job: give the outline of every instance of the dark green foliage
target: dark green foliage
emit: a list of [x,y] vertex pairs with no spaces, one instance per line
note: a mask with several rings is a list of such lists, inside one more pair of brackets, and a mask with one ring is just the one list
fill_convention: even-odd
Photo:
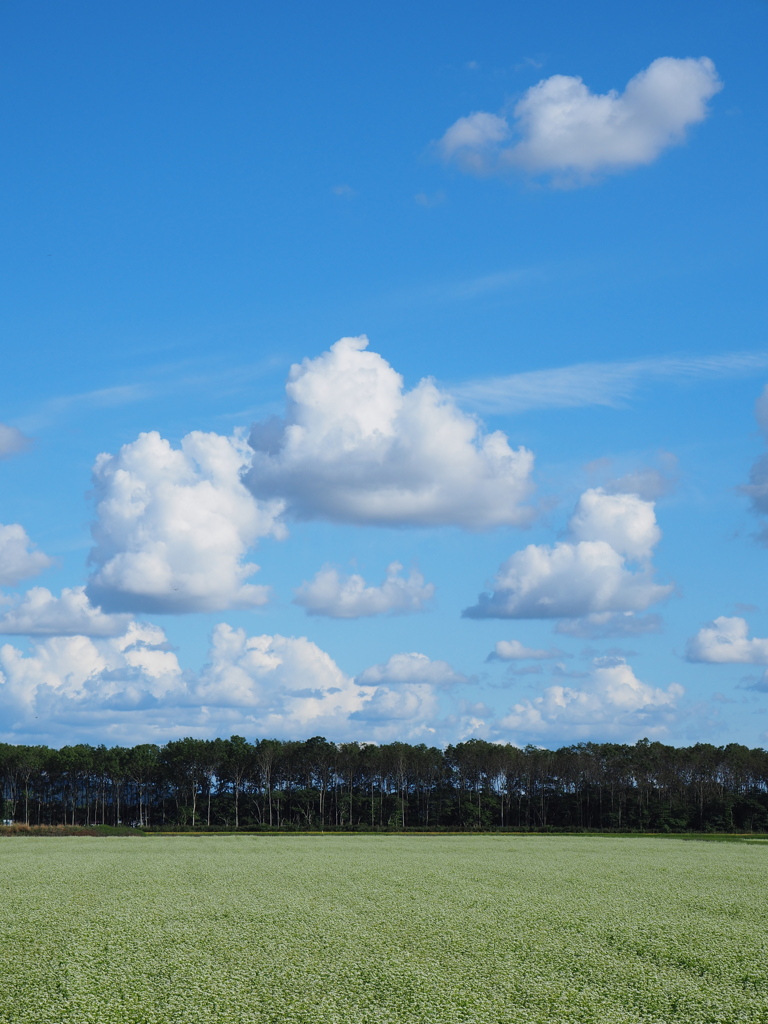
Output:
[[256,740],[235,736],[225,740],[179,739],[162,747],[145,743],[131,748],[78,745],[55,748],[0,744],[0,777],[3,813],[14,825],[187,831],[234,830],[474,831],[497,830],[732,833],[768,831],[768,751],[731,744],[719,748],[706,743],[680,749],[644,739],[633,745],[586,743],[550,750],[530,746],[525,749],[474,739],[442,749],[425,745],[333,743],[320,736],[303,741]]

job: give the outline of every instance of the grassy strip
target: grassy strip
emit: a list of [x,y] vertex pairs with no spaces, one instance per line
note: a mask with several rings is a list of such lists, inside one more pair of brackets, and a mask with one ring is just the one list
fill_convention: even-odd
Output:
[[28,825],[19,823],[11,826],[0,826],[0,836],[48,837],[81,836],[101,837],[110,836],[125,836],[146,835],[143,831],[126,826],[115,826],[101,825],[87,826],[65,825]]
[[222,831],[206,830],[187,831],[154,829],[144,833],[149,836],[197,838],[234,836],[247,837],[275,836],[282,837],[292,836],[299,838],[303,836],[331,838],[349,836],[380,838],[384,836],[395,838],[442,837],[461,837],[468,838],[484,836],[519,838],[606,839],[663,839],[690,841],[730,843],[735,842],[768,843],[768,839],[760,834],[748,833],[738,834],[629,832],[625,833],[543,832],[494,831],[481,833],[476,831],[451,832],[445,831],[401,831],[388,833],[364,832],[344,832],[312,830],[293,831],[285,830],[251,830],[247,829]]
[[460,836],[469,837],[482,835],[495,836],[525,837],[638,839],[647,838],[710,842],[739,842],[768,843],[768,838],[759,833],[705,833],[597,832],[554,830],[540,831],[494,830],[482,833],[476,830],[457,831],[439,830],[400,830],[389,832],[341,830],[289,830],[273,828],[248,828],[220,830],[204,828],[195,830],[182,830],[177,827],[140,829],[127,826],[28,825],[17,823],[11,826],[0,826],[0,836],[49,837],[76,836],[94,837],[125,836],[168,836],[177,837],[252,836],[372,836]]

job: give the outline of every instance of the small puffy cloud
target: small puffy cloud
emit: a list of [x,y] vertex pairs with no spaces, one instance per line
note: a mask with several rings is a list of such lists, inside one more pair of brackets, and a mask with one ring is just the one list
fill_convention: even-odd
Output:
[[268,588],[247,582],[259,567],[244,558],[258,538],[285,534],[279,518],[284,506],[279,499],[260,503],[243,484],[241,477],[250,464],[252,450],[241,438],[198,432],[187,434],[178,450],[154,431],[122,447],[117,455],[103,454],[97,458],[93,472],[97,519],[93,527],[95,545],[90,556],[95,568],[86,588],[90,599],[108,611],[189,612],[261,606],[268,600]]
[[766,438],[768,438],[768,385],[766,385],[761,394],[756,401],[755,406],[755,415],[760,429]]
[[[586,671],[575,669],[568,669],[564,663],[560,662],[553,667],[551,674],[553,678],[559,678],[582,679],[589,678],[590,673]],[[595,664],[598,665],[598,659],[595,659]]]
[[423,653],[396,653],[385,663],[377,664],[363,671],[358,677],[357,682],[365,686],[396,686],[415,683],[427,683],[434,686],[448,687],[458,683],[467,683],[467,677],[455,671],[447,662],[440,660],[432,660]]
[[677,484],[679,477],[679,461],[673,453],[661,451],[658,455],[658,467],[648,466],[636,469],[617,479],[609,481],[604,488],[611,493],[624,493],[635,494],[646,500],[655,500],[673,491]]
[[126,631],[131,617],[126,614],[107,615],[98,607],[94,607],[90,602],[83,587],[64,588],[59,598],[43,587],[34,587],[12,603],[12,607],[0,615],[0,635],[81,635],[89,637],[102,636],[115,636]]
[[16,428],[0,422],[0,458],[4,458],[19,453],[29,446],[30,440],[21,431]]
[[440,140],[439,147],[443,160],[456,162],[463,171],[479,174],[489,174],[501,150],[510,141],[511,129],[506,118],[487,112],[478,111],[460,118],[450,126]]
[[606,612],[592,614],[582,618],[562,620],[555,625],[555,632],[563,635],[591,639],[603,639],[617,637],[631,637],[657,633],[661,631],[663,623],[661,618],[658,614],[638,615],[633,612]]
[[686,656],[688,661],[721,664],[746,663],[753,664],[768,664],[768,639],[752,638],[748,636],[749,628],[746,620],[740,617],[730,617],[720,616],[710,624],[700,629],[696,635],[688,640],[686,651]]
[[372,687],[361,708],[351,717],[355,720],[391,727],[392,738],[402,733],[406,721],[413,736],[432,731],[439,716],[438,691],[450,688],[457,684],[468,682],[467,677],[457,672],[444,660],[432,660],[422,653],[401,653],[392,656],[386,663],[371,666],[356,678],[361,686]]
[[0,586],[13,586],[21,580],[39,573],[51,565],[53,561],[41,551],[35,550],[34,546],[23,527],[19,524],[0,525]]
[[[742,487],[741,491],[749,497],[752,511],[759,516],[768,516],[768,454],[763,454],[754,463],[751,469],[749,484]],[[764,437],[768,442],[768,384],[756,402],[755,411],[757,422]],[[768,526],[764,526],[757,538],[763,543],[768,544]]]
[[[480,595],[478,604],[465,610],[464,616],[474,618],[581,618],[588,616],[640,611],[670,595],[673,586],[655,584],[650,557],[660,534],[655,518],[654,505],[634,495],[607,494],[602,488],[592,488],[582,495],[568,526],[573,540],[553,545],[530,545],[514,554],[501,567],[495,578],[493,592]],[[634,570],[627,566],[627,561],[639,564]]]
[[431,731],[430,723],[435,721],[439,713],[437,696],[433,688],[428,684],[415,683],[403,687],[391,688],[385,686],[377,687],[364,702],[362,708],[352,713],[351,720],[373,725],[393,727],[390,738],[400,737],[405,727],[403,723],[408,723],[409,732],[414,732],[414,725],[418,723],[417,734]]
[[[768,670],[760,677],[748,676],[744,678],[740,684],[740,688],[751,691],[761,693],[768,693]],[[712,699],[718,699],[718,695],[714,695]]]
[[551,736],[572,739],[594,739],[598,736],[633,739],[643,736],[663,736],[676,719],[679,703],[685,691],[680,685],[673,683],[665,689],[649,685],[638,679],[629,665],[619,659],[611,659],[612,664],[596,665],[585,683],[579,687],[556,685],[548,687],[538,696],[516,703],[500,721],[499,726],[510,734],[545,740]]
[[494,650],[488,657],[487,661],[496,660],[512,661],[527,660],[543,660],[563,657],[563,652],[558,649],[538,649],[526,647],[519,640],[506,641],[502,640],[496,643]]
[[379,354],[368,351],[366,337],[342,338],[325,354],[292,367],[287,385],[288,411],[285,421],[272,420],[255,425],[249,438],[255,453],[245,481],[258,499],[285,498],[289,511],[299,518],[384,526],[430,526],[455,525],[473,529],[529,524],[534,514],[524,503],[532,491],[533,455],[524,448],[512,449],[501,430],[485,434],[477,420],[458,409],[451,397],[426,378],[410,391],[404,390],[403,379]]
[[[535,675],[543,675],[544,669],[540,663],[524,665],[513,665],[509,667],[506,674],[508,678]],[[490,684],[500,688],[509,687],[510,683],[509,681],[498,684]]]
[[625,568],[625,560],[606,541],[560,543],[551,548],[543,545],[531,545],[511,557],[501,568],[494,580],[493,593],[480,595],[478,604],[465,610],[464,616],[474,618],[549,618],[578,617],[610,609],[641,610],[669,595],[671,587],[654,584],[649,571],[633,572]]
[[607,493],[601,488],[592,488],[582,494],[569,524],[570,534],[578,541],[607,542],[613,550],[633,561],[648,560],[662,535],[656,521],[653,502],[647,501],[632,493]]
[[479,111],[457,120],[437,143],[441,157],[466,172],[481,175],[505,174],[513,170],[578,182],[600,172],[615,172],[652,162],[668,147],[684,141],[687,128],[704,120],[708,113],[707,101],[723,87],[711,60],[705,57],[680,59],[662,56],[630,80],[622,94],[614,90],[602,95],[591,92],[580,77],[560,75],[548,77],[526,91],[508,116]]
[[425,583],[423,575],[412,569],[407,579],[401,575],[403,566],[396,561],[388,566],[386,579],[380,586],[367,586],[363,577],[356,573],[342,578],[337,569],[330,566],[323,567],[311,581],[303,583],[296,593],[295,603],[305,607],[308,614],[350,619],[385,614],[404,614],[421,611],[434,595],[435,585]]
[[414,201],[419,205],[425,208],[432,208],[440,205],[445,202],[446,194],[441,190],[432,194],[424,192],[420,192],[414,195]]
[[[750,499],[753,513],[760,515],[768,515],[768,454],[764,454],[754,462],[750,472],[750,483],[742,487],[742,492],[746,494]],[[768,540],[768,528],[764,528],[759,538],[764,541]]]

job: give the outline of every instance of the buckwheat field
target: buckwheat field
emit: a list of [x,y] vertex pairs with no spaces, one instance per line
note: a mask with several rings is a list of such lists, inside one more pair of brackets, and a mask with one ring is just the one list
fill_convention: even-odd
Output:
[[573,837],[298,836],[0,839],[0,1021],[10,1024],[224,1024],[265,1021],[283,1024],[445,1024],[669,1022],[768,1022],[768,845]]

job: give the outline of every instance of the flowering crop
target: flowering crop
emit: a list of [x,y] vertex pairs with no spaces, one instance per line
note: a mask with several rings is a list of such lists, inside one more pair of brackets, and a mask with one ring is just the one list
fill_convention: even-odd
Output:
[[418,1024],[673,1024],[764,1024],[768,1019],[768,848],[758,844],[714,844],[654,839],[521,836],[270,836],[0,839],[0,1021],[4,1024]]

